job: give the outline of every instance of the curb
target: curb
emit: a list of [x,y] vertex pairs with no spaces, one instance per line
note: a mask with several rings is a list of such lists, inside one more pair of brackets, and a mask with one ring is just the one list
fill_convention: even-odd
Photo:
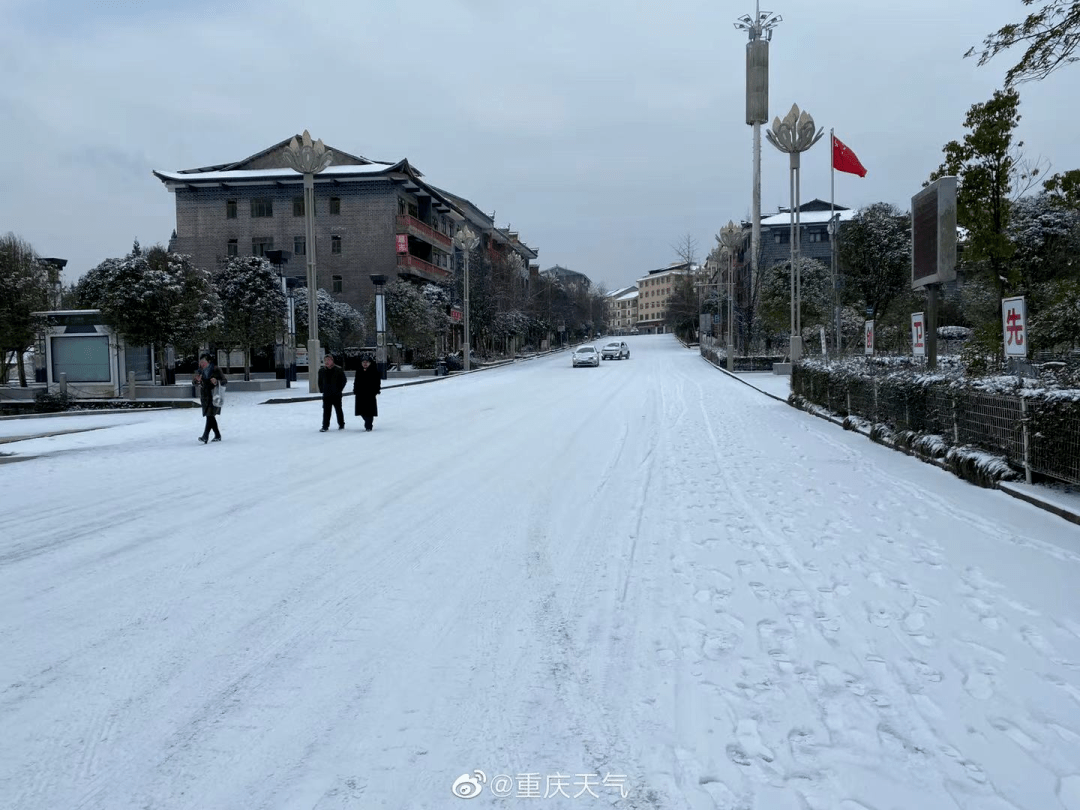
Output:
[[[1054,503],[1041,499],[1032,493],[1014,488],[1009,481],[999,481],[996,486],[997,490],[1051,513],[1069,522],[1080,525],[1080,514]],[[702,355],[704,361],[727,376],[735,379],[760,393],[787,404],[787,400],[779,397],[754,385],[750,382],[717,366]],[[802,412],[825,420],[843,428],[843,422],[835,417],[815,409]],[[928,459],[916,454],[904,454],[946,470],[945,465],[934,459]],[[859,428],[848,432],[858,433],[869,438],[869,431]],[[883,445],[900,452],[890,445]]]

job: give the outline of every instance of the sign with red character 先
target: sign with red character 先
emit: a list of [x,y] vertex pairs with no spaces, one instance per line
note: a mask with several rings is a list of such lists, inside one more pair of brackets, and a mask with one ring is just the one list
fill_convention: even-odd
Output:
[[925,323],[924,313],[912,313],[911,323],[913,356],[926,356],[926,346]]
[[869,356],[874,354],[874,320],[867,320],[865,323],[865,328],[864,353]]
[[1025,300],[1023,296],[1002,299],[1002,309],[1004,344],[1006,357],[1027,357],[1026,313]]

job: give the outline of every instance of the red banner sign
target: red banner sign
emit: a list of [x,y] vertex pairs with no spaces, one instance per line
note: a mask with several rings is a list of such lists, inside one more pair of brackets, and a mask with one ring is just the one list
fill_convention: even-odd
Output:
[[404,234],[398,234],[396,237],[396,250],[398,254],[408,253],[408,237]]

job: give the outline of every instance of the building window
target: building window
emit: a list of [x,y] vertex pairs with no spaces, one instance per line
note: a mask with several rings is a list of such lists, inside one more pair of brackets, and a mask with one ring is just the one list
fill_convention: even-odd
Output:
[[267,198],[251,199],[251,218],[269,218],[273,217],[272,199]]
[[306,237],[302,236],[296,236],[294,239],[293,251],[294,255],[299,256],[306,255]]
[[252,240],[252,256],[262,257],[266,255],[266,251],[273,250],[273,237],[254,237]]
[[340,236],[331,236],[331,254],[342,254],[342,241]]
[[226,200],[226,219],[237,219],[237,199]]
[[403,216],[406,215],[406,210],[407,212],[405,200],[401,198],[398,198],[398,214]]
[[331,197],[329,201],[329,211],[330,215],[340,215],[341,211],[341,199],[338,197]]
[[304,197],[295,197],[293,200],[293,217],[302,217],[305,215],[304,204]]
[[342,276],[338,275],[334,275],[332,278],[332,293],[341,293],[343,284],[342,280]]
[[232,257],[238,256],[238,239],[229,239],[227,245],[227,256]]

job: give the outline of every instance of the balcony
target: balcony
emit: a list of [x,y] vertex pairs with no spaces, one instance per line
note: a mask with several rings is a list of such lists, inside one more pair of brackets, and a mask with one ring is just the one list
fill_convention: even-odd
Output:
[[452,252],[452,241],[451,237],[438,231],[420,220],[411,216],[398,214],[396,218],[396,234],[407,234],[435,245],[439,246],[448,252]]
[[452,279],[452,273],[447,269],[435,265],[409,254],[398,253],[397,258],[398,273],[407,273],[415,275],[432,282],[444,282]]

